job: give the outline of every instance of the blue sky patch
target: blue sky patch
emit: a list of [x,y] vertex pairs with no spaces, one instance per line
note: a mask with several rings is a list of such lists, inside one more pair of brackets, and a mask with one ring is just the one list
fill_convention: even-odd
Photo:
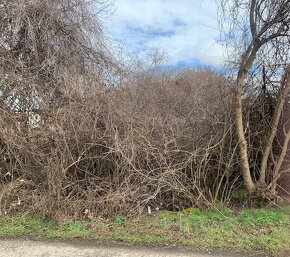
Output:
[[111,18],[105,21],[105,25],[113,38],[124,43],[131,52],[138,53],[143,53],[151,49],[161,49],[169,54],[168,65],[207,66],[217,67],[223,63],[222,46],[219,42],[220,34],[218,28],[218,23],[216,17],[217,6],[215,0],[137,0],[120,0],[115,2],[115,11]]

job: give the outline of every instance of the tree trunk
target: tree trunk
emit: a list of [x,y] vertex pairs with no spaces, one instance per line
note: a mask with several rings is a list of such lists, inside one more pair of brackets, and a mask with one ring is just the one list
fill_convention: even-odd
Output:
[[290,109],[288,114],[284,113],[283,122],[282,119],[283,112],[287,111],[287,101],[290,101],[289,96],[290,86],[289,82],[290,66],[288,66],[285,71],[281,84],[281,88],[276,105],[274,114],[272,120],[272,126],[271,130],[269,134],[265,135],[265,141],[264,139],[265,144],[263,148],[263,155],[260,170],[260,178],[259,183],[261,184],[266,182],[266,176],[268,164],[268,160],[270,153],[273,149],[273,143],[277,135],[277,131],[280,136],[278,135],[279,139],[279,143],[280,147],[276,154],[280,155],[276,164],[274,168],[274,185],[278,175],[284,158],[283,154],[285,154],[282,148],[283,148],[284,143],[287,138],[284,134],[288,133],[288,129],[286,127],[285,133],[281,134],[283,132],[279,125],[282,120],[282,124],[288,123],[285,119],[290,115]]
[[245,53],[242,57],[241,63],[238,74],[236,82],[235,101],[235,115],[236,113],[235,122],[239,146],[240,153],[239,153],[241,164],[241,170],[245,187],[248,192],[251,193],[255,192],[256,188],[255,183],[252,178],[249,164],[248,151],[248,147],[245,132],[243,121],[242,93],[245,83],[246,74],[252,65],[256,57],[257,52],[261,46],[260,43],[253,39],[252,43],[248,47]]
[[247,141],[245,135],[243,121],[242,99],[242,90],[244,85],[245,77],[245,72],[244,70],[240,70],[237,80],[236,92],[235,94],[236,124],[237,134],[239,141],[240,156],[242,172],[244,184],[245,187],[248,192],[251,193],[255,191],[255,185],[251,176],[248,158],[248,150]]
[[[288,93],[288,96],[286,100],[284,105],[284,109],[281,118],[281,124],[279,129],[278,138],[280,150],[280,152],[284,152],[283,151],[282,147],[286,140],[285,156],[284,157],[281,164],[279,171],[278,188],[278,192],[280,196],[284,199],[284,201],[290,204],[290,145],[289,141],[290,129],[290,96]],[[290,86],[290,66],[288,69],[288,75],[286,81],[286,87],[288,83],[289,88]],[[288,143],[287,141],[288,138]]]

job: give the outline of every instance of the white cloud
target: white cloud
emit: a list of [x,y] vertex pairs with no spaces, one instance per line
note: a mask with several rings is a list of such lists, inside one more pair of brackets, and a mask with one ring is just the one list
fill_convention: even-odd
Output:
[[219,65],[222,61],[222,48],[216,41],[219,37],[219,31],[217,30],[216,11],[217,8],[214,0],[133,0],[115,0],[115,6],[116,10],[110,19],[106,21],[106,26],[113,38],[120,40],[128,46],[130,50],[138,52],[146,51],[151,48],[160,48],[166,51],[171,58],[171,62],[175,64],[180,63],[188,63],[197,62],[207,65]]

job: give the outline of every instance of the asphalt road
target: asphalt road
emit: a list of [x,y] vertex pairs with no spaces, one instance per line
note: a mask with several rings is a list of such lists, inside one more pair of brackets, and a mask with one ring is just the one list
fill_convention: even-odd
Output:
[[220,253],[195,253],[190,250],[175,248],[168,249],[159,247],[138,247],[120,246],[116,245],[114,246],[102,245],[92,242],[74,240],[72,241],[35,240],[25,239],[0,239],[0,257],[73,257],[234,257],[251,256],[249,255],[240,255]]

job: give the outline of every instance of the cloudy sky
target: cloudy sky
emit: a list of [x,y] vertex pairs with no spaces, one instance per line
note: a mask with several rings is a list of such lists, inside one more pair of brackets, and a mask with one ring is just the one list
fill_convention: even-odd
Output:
[[222,48],[218,43],[219,35],[216,13],[217,9],[215,0],[115,0],[114,9],[114,13],[106,22],[105,26],[110,33],[112,38],[121,42],[131,51],[135,53],[141,54],[150,49],[161,49],[168,53],[170,63],[176,65],[185,65],[189,66],[204,65],[218,66],[222,61]]

